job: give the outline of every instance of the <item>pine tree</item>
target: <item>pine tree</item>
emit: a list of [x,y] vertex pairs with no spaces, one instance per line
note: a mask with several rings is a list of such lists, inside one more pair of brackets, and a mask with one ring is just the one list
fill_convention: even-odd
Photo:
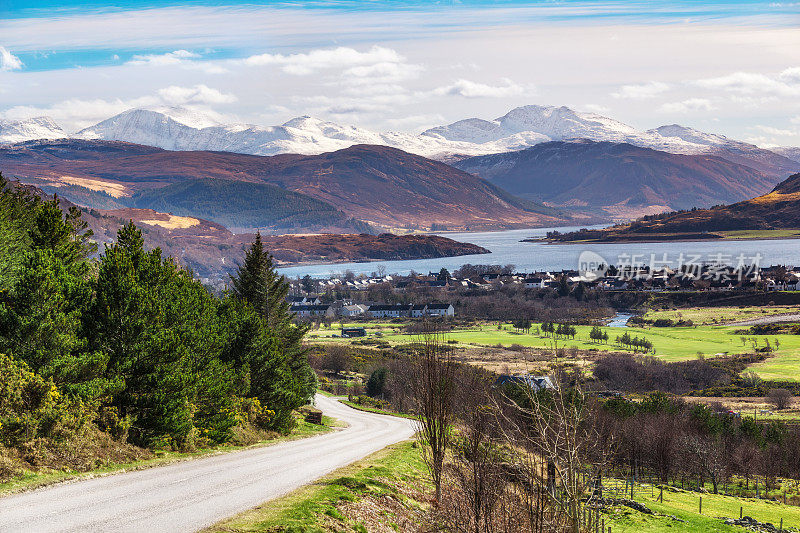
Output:
[[299,326],[293,322],[294,315],[286,298],[291,287],[285,277],[276,271],[272,255],[264,248],[259,231],[249,250],[246,251],[244,263],[238,268],[236,275],[231,277],[232,295],[249,303],[263,319],[272,336],[276,337],[279,349],[286,358],[293,375],[298,407],[308,401],[313,394],[316,387],[316,380],[307,360],[307,351],[302,344],[302,339],[308,330],[307,326]]

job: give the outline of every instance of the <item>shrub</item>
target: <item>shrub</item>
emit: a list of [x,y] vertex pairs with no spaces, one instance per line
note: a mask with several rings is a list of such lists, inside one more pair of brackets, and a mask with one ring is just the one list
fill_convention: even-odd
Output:
[[788,390],[784,388],[773,388],[775,389],[770,389],[767,395],[767,400],[774,405],[776,409],[780,410],[785,409],[790,406],[792,398],[792,393]]

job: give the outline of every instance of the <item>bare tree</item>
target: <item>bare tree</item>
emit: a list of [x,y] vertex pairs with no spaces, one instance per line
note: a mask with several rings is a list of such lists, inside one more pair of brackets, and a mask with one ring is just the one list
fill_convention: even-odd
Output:
[[351,367],[352,361],[350,350],[347,346],[340,344],[330,344],[325,347],[325,352],[322,356],[319,364],[323,369],[331,371],[338,375]]
[[506,401],[505,438],[518,451],[517,463],[529,478],[521,485],[531,494],[532,531],[570,531],[578,533],[582,526],[582,501],[595,487],[602,471],[606,455],[613,447],[606,437],[601,438],[587,420],[590,412],[589,399],[584,393],[580,376],[559,372],[554,377],[556,389],[543,391],[531,386],[523,387],[523,401]]
[[419,433],[423,451],[423,457],[431,475],[435,488],[437,502],[441,501],[441,492],[443,468],[449,442],[451,427],[454,417],[453,403],[456,390],[455,378],[456,364],[452,359],[452,351],[445,342],[441,334],[431,331],[422,335],[412,361],[413,369],[413,389]]
[[788,390],[784,388],[778,388],[776,389],[770,389],[767,395],[767,400],[774,405],[776,409],[781,410],[788,408],[790,406],[792,399],[792,393]]
[[697,435],[685,435],[683,444],[685,451],[690,458],[696,472],[700,476],[701,484],[706,475],[711,482],[714,494],[718,494],[718,484],[725,480],[728,471],[729,463],[724,444],[720,436],[710,435],[707,439]]

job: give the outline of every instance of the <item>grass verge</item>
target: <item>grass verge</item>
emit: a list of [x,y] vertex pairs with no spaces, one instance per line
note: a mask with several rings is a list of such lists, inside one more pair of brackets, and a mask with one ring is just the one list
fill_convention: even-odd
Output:
[[28,471],[5,482],[0,483],[0,496],[31,490],[62,482],[85,479],[161,466],[181,461],[194,459],[216,454],[225,453],[256,447],[270,446],[284,442],[306,438],[331,431],[335,428],[343,426],[340,421],[323,415],[323,425],[310,424],[299,418],[297,427],[289,434],[266,440],[250,445],[222,445],[214,447],[202,448],[189,452],[155,450],[151,458],[125,463],[112,463],[84,472],[70,470]]
[[343,404],[357,410],[378,414],[386,415],[410,419],[417,419],[413,414],[400,413],[363,405],[340,398],[339,401]]
[[418,521],[429,504],[424,491],[428,486],[420,450],[414,442],[406,441],[388,447],[366,458],[334,472],[281,498],[269,502],[206,529],[203,533],[217,533],[294,532],[313,533],[329,531],[365,531],[387,530],[404,531],[410,529],[409,525]]

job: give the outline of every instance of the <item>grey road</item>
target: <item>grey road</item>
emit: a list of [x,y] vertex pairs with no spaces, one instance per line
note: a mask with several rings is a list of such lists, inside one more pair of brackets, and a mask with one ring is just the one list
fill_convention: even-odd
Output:
[[789,313],[785,314],[781,314],[766,316],[754,319],[732,322],[723,324],[729,326],[748,326],[764,324],[782,323],[791,322],[800,322],[800,314],[796,313]]
[[356,411],[330,398],[317,395],[317,405],[325,414],[347,422],[349,427],[335,432],[277,445],[234,452],[144,470],[58,485],[0,499],[0,533],[27,532],[37,533],[60,532],[185,532],[196,531],[228,517],[286,493],[388,445],[410,438],[415,430],[411,420]]

